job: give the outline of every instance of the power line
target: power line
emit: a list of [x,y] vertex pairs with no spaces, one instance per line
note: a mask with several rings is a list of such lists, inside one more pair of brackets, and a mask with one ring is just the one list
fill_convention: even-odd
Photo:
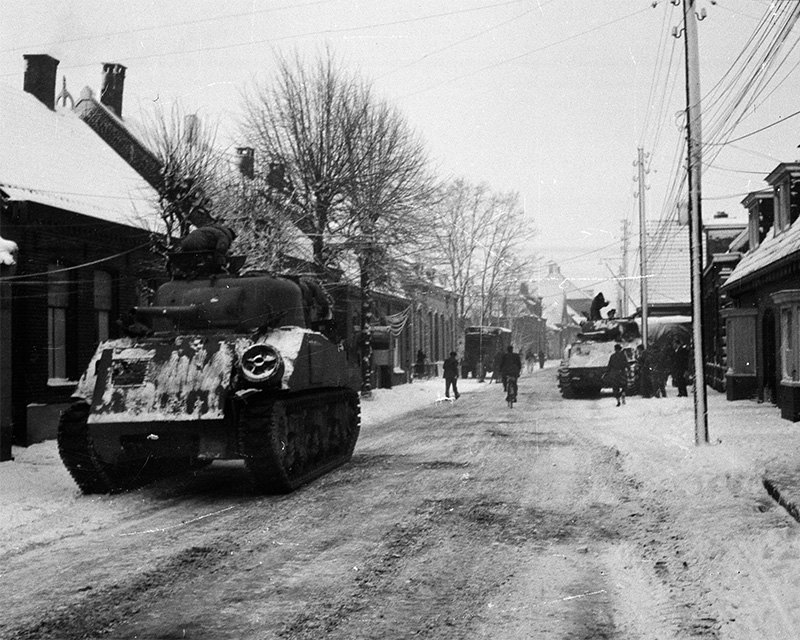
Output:
[[42,49],[56,45],[60,45],[89,40],[139,33],[161,29],[200,24],[244,17],[250,17],[254,15],[298,8],[304,8],[321,4],[327,4],[331,0],[317,0],[312,2],[302,3],[280,7],[273,7],[262,9],[253,9],[247,12],[223,15],[210,18],[200,18],[196,19],[124,30],[84,36],[35,44],[18,46],[4,49],[0,49],[0,53],[6,53],[28,49]]
[[705,143],[704,146],[725,146],[732,143],[737,142],[762,132],[772,127],[782,123],[800,114],[800,110],[799,110],[787,116],[744,135],[726,141],[721,143]]
[[529,14],[547,4],[551,3],[556,0],[547,0],[546,2],[540,3],[539,7],[529,9],[518,15],[512,18],[482,30],[448,45],[428,53],[418,58],[385,73],[374,79],[379,80],[387,76],[414,65],[428,58],[453,48],[513,22]]
[[73,266],[28,274],[0,277],[0,282],[7,282],[45,276],[52,274],[69,272],[107,262],[140,250],[149,247],[151,243],[146,243],[133,248],[107,257]]
[[612,25],[649,10],[649,8],[644,8],[608,22],[567,37],[549,44],[523,53],[513,57],[480,68],[476,70],[437,84],[429,86],[403,96],[408,97],[416,95],[447,85],[501,66],[570,41],[582,36]]
[[[271,43],[322,35],[351,32],[413,23],[468,13],[510,5],[517,4],[525,0],[506,0],[506,1],[478,7],[438,13],[392,21],[360,26],[325,29],[298,34],[212,46],[207,46],[160,53],[154,53],[135,56],[116,56],[128,62],[163,57],[183,55],[212,51],[218,51],[260,44]],[[65,66],[65,70],[95,66],[97,62]],[[18,74],[10,73],[1,77],[8,77]]]

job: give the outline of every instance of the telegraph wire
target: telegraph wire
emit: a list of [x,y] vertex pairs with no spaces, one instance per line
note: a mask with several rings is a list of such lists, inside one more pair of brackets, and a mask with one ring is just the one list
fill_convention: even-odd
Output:
[[1,277],[0,282],[7,282],[45,276],[52,274],[70,272],[110,261],[126,255],[150,247],[149,242],[128,250],[116,253],[116,254],[103,258],[68,267],[41,272]]
[[448,45],[428,53],[418,58],[376,77],[376,81],[414,65],[430,57],[438,54],[481,36],[494,30],[511,23],[529,14],[547,4],[554,2],[556,0],[547,0],[537,7],[529,9],[518,15],[502,22],[482,30]]
[[510,63],[570,41],[582,36],[612,25],[642,13],[651,9],[647,7],[608,22],[572,35],[565,38],[515,56],[480,68],[440,83],[435,84],[404,95],[403,98],[409,97],[448,85],[461,80]]
[[[667,21],[668,11],[668,4],[663,14],[662,21],[662,26],[660,30],[660,37],[657,52],[656,62],[651,79],[650,87],[646,104],[648,107],[642,127],[639,146],[643,147],[643,140],[646,134],[650,117],[650,111],[649,106],[653,101],[653,96],[655,89],[656,83],[663,61],[663,52],[665,45],[664,39],[666,31],[665,26]],[[659,105],[659,116],[661,107]]]
[[244,17],[251,17],[257,14],[270,13],[278,11],[309,7],[322,4],[329,4],[331,0],[317,0],[312,2],[302,3],[280,7],[272,7],[264,9],[253,9],[247,12],[223,15],[210,18],[201,18],[165,24],[159,24],[143,27],[118,31],[95,34],[62,40],[51,41],[43,43],[18,46],[4,49],[0,49],[0,53],[8,53],[28,49],[41,49],[57,45],[61,45],[90,40],[107,38],[162,29],[214,22]]
[[762,132],[795,117],[800,114],[800,109],[779,120],[773,122],[760,128],[735,138],[719,143],[705,143],[705,146],[725,146],[745,139]]
[[[243,42],[237,42],[226,44],[173,51],[132,56],[117,56],[127,62],[172,56],[178,56],[209,51],[219,51],[261,44],[272,43],[329,34],[345,33],[413,23],[467,13],[509,5],[518,4],[524,0],[506,0],[506,1],[484,6],[439,13],[393,21],[360,26],[324,29],[310,32]],[[63,69],[72,69],[96,66],[96,62],[81,64],[66,65]],[[17,73],[6,73],[0,77],[7,77],[17,75]]]

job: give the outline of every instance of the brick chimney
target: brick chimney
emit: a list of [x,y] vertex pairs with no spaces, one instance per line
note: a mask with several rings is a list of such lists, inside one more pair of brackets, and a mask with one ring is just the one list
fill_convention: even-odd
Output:
[[236,150],[236,164],[242,177],[250,179],[254,179],[254,149],[251,147],[238,147]]
[[122,118],[122,110],[124,83],[126,67],[120,64],[112,63],[103,63],[103,70],[102,83],[100,95],[100,102],[114,112],[118,117]]
[[26,67],[24,77],[24,90],[37,98],[51,110],[55,108],[55,94],[57,67],[60,61],[46,54],[27,54],[23,56],[26,62]]

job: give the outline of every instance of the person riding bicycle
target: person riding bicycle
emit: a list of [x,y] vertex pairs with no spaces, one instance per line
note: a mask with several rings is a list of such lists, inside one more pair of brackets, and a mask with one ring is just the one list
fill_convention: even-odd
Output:
[[519,376],[522,368],[522,363],[519,354],[515,353],[513,349],[513,346],[509,345],[506,351],[502,356],[499,367],[503,385],[504,391],[508,391],[508,379],[512,377],[516,380]]

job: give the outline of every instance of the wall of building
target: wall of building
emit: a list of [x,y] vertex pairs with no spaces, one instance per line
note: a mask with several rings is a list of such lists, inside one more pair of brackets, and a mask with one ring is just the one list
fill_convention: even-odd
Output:
[[[99,339],[97,299],[95,293],[95,272],[100,271],[110,277],[111,305],[102,302],[103,312],[107,314],[109,337],[120,335],[116,322],[121,312],[138,303],[139,279],[158,276],[158,263],[148,249],[149,234],[143,231],[32,203],[14,203],[3,214],[2,226],[7,237],[15,241],[20,249],[17,272],[11,282],[12,330],[13,404],[14,441],[19,444],[27,444],[54,436],[58,411],[50,405],[62,405],[67,402],[77,380],[94,352]],[[65,323],[64,377],[58,379],[51,377],[49,341],[49,309],[53,303],[54,286],[63,294]],[[50,273],[54,267],[60,271]]]

